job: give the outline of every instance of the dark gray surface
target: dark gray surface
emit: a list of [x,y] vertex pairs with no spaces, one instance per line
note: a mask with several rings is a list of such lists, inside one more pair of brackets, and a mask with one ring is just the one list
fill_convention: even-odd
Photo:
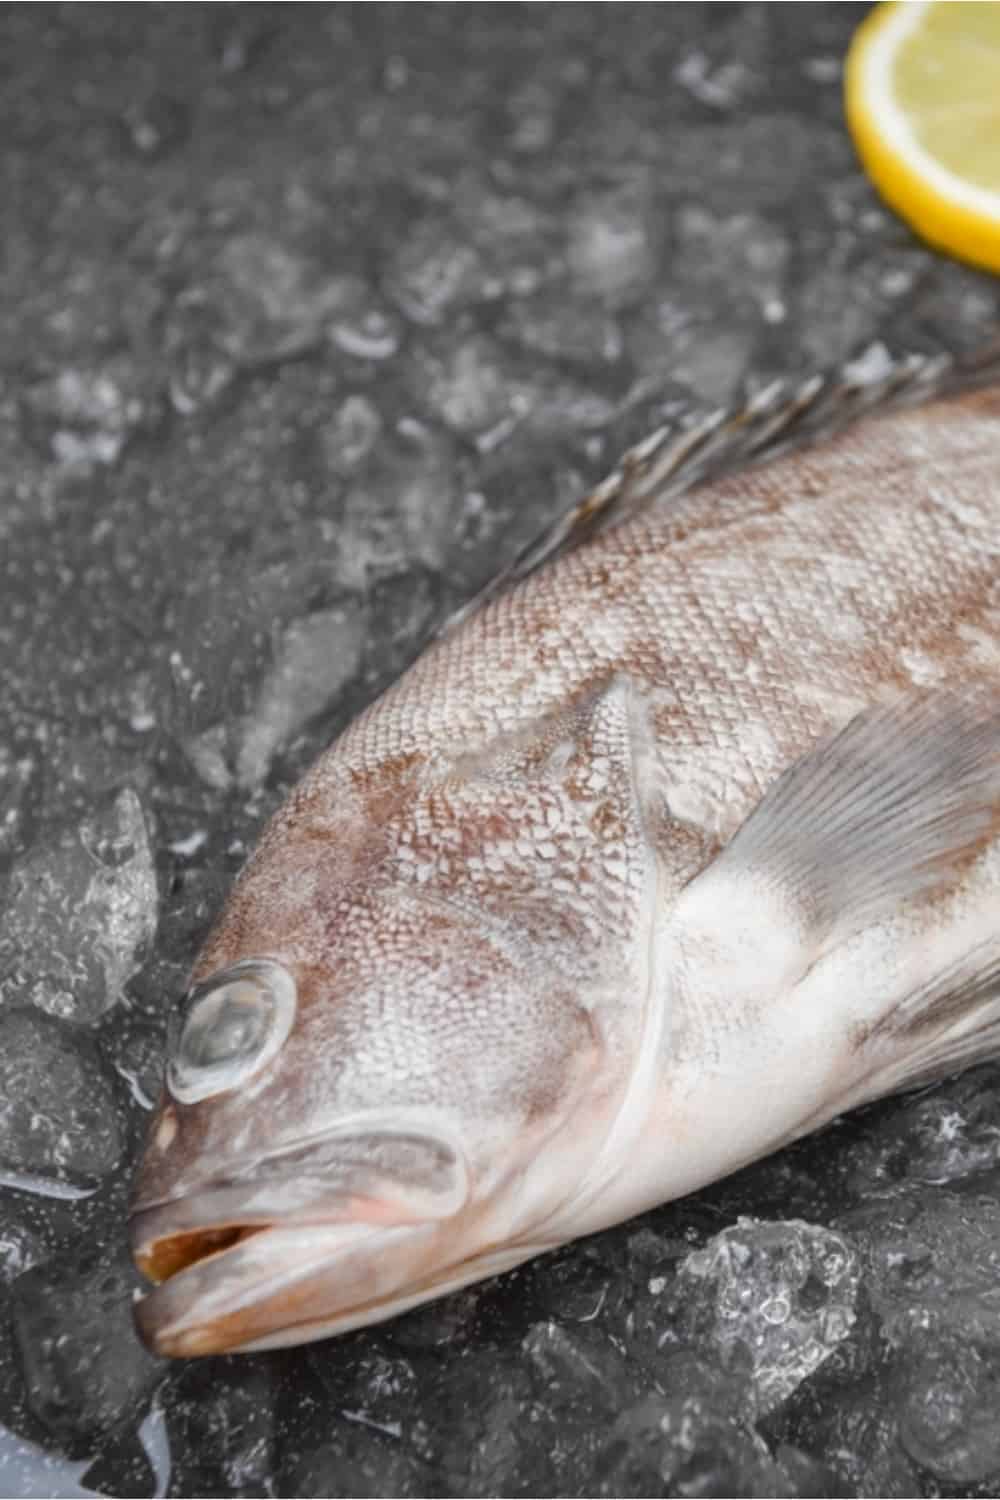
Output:
[[0,17],[5,275],[0,377],[0,869],[8,906],[0,944],[0,1273],[11,1318],[0,1367],[0,1491],[12,1494],[468,1494],[887,1495],[995,1493],[1000,1471],[995,1415],[1000,1366],[1000,1113],[993,1069],[866,1112],[696,1197],[378,1330],[288,1354],[163,1368],[131,1335],[123,1220],[129,1172],[155,1092],[164,1024],[200,937],[260,824],[316,752],[411,658],[428,630],[647,429],[772,379],[851,359],[875,374],[899,351],[974,348],[995,324],[997,284],[923,250],[878,202],[858,170],[841,121],[840,67],[856,6],[18,6]]

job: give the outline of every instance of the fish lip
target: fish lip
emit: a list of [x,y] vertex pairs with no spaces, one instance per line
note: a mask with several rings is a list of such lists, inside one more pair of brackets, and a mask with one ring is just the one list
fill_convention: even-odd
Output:
[[154,1201],[136,1203],[129,1213],[129,1236],[133,1257],[139,1262],[147,1258],[157,1243],[164,1239],[201,1230],[214,1230],[237,1224],[248,1228],[257,1223],[263,1228],[273,1223],[283,1210],[276,1198],[269,1204],[261,1192],[254,1192],[250,1185],[220,1185],[206,1190],[177,1194]]
[[[302,1205],[331,1204],[349,1197],[387,1196],[396,1201],[420,1202],[420,1217],[445,1217],[458,1211],[469,1197],[471,1169],[457,1132],[440,1124],[389,1112],[365,1112],[310,1135],[282,1143],[270,1151],[237,1158],[207,1180],[187,1173],[167,1192],[144,1197],[141,1171],[134,1187],[129,1217],[136,1222],[161,1210],[177,1215],[177,1228],[208,1226],[215,1212],[245,1212],[250,1198],[263,1204],[262,1215],[286,1215],[294,1209],[294,1183],[300,1184]],[[407,1146],[411,1154],[407,1160],[377,1165],[372,1162],[388,1146]],[[433,1162],[431,1177],[419,1170]]]

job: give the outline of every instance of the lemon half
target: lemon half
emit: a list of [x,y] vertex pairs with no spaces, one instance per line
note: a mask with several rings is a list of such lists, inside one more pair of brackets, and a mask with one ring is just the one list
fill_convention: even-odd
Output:
[[864,166],[879,191],[919,235],[937,247],[974,264],[1000,271],[1000,4],[995,0],[901,0],[877,6],[854,35],[846,61],[845,94],[848,124]]

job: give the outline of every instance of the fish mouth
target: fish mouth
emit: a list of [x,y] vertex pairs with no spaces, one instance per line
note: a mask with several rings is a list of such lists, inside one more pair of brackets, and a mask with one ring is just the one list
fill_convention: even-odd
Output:
[[[369,1221],[217,1223],[156,1236],[156,1219],[170,1208],[168,1204],[136,1216],[132,1229],[133,1251],[139,1268],[162,1279],[133,1305],[134,1319],[141,1339],[156,1355],[179,1358],[264,1350],[301,1344],[385,1320],[467,1284],[499,1273],[554,1247],[552,1243],[486,1244],[467,1256],[456,1255],[466,1238],[452,1220],[390,1225]],[[203,1201],[199,1208],[208,1216],[210,1205]]]
[[379,1305],[401,1286],[425,1279],[425,1266],[443,1227],[439,1222],[391,1225],[363,1220],[263,1222],[257,1217],[157,1235],[151,1218],[163,1209],[136,1217],[131,1231],[137,1267],[159,1282],[133,1306],[137,1330],[152,1352],[169,1357],[187,1357],[302,1342],[377,1318]]
[[[135,1205],[130,1220],[131,1251],[138,1270],[155,1284],[133,1309],[139,1334],[155,1353],[178,1357],[298,1343],[391,1315],[399,1299],[426,1283],[447,1239],[456,1240],[456,1223],[470,1196],[465,1159],[441,1142],[381,1132],[362,1137],[355,1132],[263,1159],[227,1180]],[[389,1162],[391,1170],[378,1170],[378,1161]]]

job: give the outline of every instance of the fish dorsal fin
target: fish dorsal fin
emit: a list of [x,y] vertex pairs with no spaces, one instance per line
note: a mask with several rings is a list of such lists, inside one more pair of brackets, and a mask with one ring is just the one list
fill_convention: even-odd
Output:
[[718,858],[682,892],[674,918],[681,932],[711,931],[722,969],[775,968],[764,984],[792,985],[826,950],[895,912],[904,902],[949,884],[961,863],[974,856],[1000,824],[1000,710],[992,694],[943,693],[913,696],[860,712],[841,732],[802,757],[775,782]]
[[909,355],[872,375],[862,358],[831,374],[815,374],[799,382],[775,381],[744,402],[697,416],[686,428],[661,427],[626,452],[610,475],[530,541],[479,593],[446,620],[437,634],[445,635],[485,604],[560,554],[572,550],[607,529],[681,495],[700,482],[718,477],[738,466],[767,461],[789,449],[838,432],[875,408],[916,404],[953,389],[966,389],[1000,380],[1000,338],[974,356]]

